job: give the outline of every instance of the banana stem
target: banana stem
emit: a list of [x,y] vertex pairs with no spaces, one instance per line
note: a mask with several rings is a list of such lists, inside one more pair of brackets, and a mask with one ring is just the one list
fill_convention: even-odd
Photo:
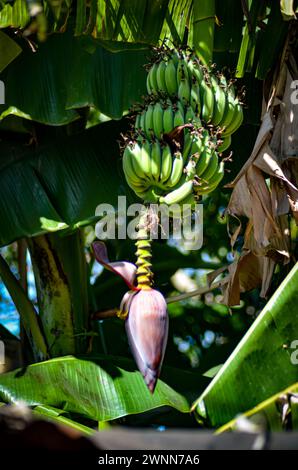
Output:
[[150,216],[149,211],[148,209],[140,216],[138,235],[136,243],[137,250],[136,253],[137,259],[136,263],[137,267],[137,287],[141,289],[150,289],[153,283],[153,274],[151,270],[152,265],[151,261],[152,255],[152,246],[151,248],[152,241],[150,238]]

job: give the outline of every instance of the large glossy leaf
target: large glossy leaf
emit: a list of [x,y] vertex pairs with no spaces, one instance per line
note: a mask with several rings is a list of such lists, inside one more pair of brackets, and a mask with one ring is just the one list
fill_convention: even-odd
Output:
[[[273,431],[293,430],[298,428],[298,382],[296,384],[280,392],[259,404],[254,408],[241,415],[241,419],[245,418],[252,423],[258,423],[263,428]],[[219,433],[233,430],[238,428],[239,424],[239,415],[238,417],[225,425],[217,431]]]
[[32,365],[23,370],[14,371],[0,376],[0,397],[2,401],[12,403],[21,400],[26,402],[29,406],[46,405],[85,417],[95,421],[103,421],[112,420],[130,414],[142,413],[152,409],[164,406],[169,406],[185,413],[189,411],[188,401],[180,394],[176,392],[164,382],[159,381],[154,394],[150,394],[139,372],[123,367],[114,366],[112,361],[107,356],[100,359],[80,359],[69,356],[55,359],[45,362]]
[[298,276],[298,262],[282,283],[224,365],[207,388],[195,403],[194,407],[200,419],[207,422],[212,426],[220,426],[232,419],[238,414],[254,407],[264,400],[284,389],[297,381],[297,367],[291,359],[291,347],[292,341],[298,338],[298,318],[297,313],[298,292],[297,288]]
[[[44,0],[45,12],[47,19],[47,32],[64,30],[68,19],[72,18],[68,11],[76,5],[76,10],[74,11],[75,21],[75,35],[91,33],[98,38],[104,40],[124,42],[140,42],[155,45],[161,39],[165,38],[180,42],[182,41],[186,24],[192,8],[192,0],[177,1],[173,0],[92,0],[88,3],[84,0],[72,1],[61,0],[54,2],[50,0]],[[4,0],[0,8],[0,27],[24,27],[30,23],[30,3],[25,0]]]
[[1,152],[0,175],[1,182],[0,191],[0,212],[1,222],[0,245],[8,244],[17,238],[36,235],[49,231],[55,231],[94,218],[97,205],[103,202],[113,204],[117,203],[117,194],[124,190],[122,175],[120,168],[119,147],[117,141],[123,125],[112,122],[108,122],[81,133],[68,137],[55,137],[55,133],[48,135],[49,140],[37,148],[6,141],[0,143]]
[[52,35],[46,42],[39,45],[37,52],[33,52],[27,45],[20,56],[4,70],[0,77],[5,84],[6,92],[5,105],[0,106],[3,118],[9,113],[16,114],[25,113],[27,118],[43,123],[53,125],[62,125],[78,119],[79,115],[76,109],[90,106],[94,106],[102,113],[114,119],[120,119],[136,101],[140,100],[142,95],[146,92],[146,73],[143,66],[148,61],[149,49],[125,45],[116,52],[112,52],[102,47],[100,43],[90,37],[74,37],[69,33]]

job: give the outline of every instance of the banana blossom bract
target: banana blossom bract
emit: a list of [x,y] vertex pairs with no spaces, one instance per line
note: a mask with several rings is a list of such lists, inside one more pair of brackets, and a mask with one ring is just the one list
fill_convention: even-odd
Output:
[[125,262],[110,262],[107,255],[107,250],[104,243],[98,241],[93,243],[93,250],[97,261],[105,267],[123,278],[130,290],[124,296],[121,302],[120,309],[120,316],[126,316],[125,324],[127,336],[132,354],[150,392],[153,393],[160,373],[166,347],[168,335],[168,317],[166,301],[160,292],[152,288],[140,289],[135,285],[137,267],[133,263]]

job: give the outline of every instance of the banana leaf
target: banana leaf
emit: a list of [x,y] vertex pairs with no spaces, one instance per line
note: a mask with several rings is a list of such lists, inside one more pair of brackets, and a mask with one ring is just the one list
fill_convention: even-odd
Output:
[[140,373],[127,366],[114,366],[112,357],[104,356],[97,358],[81,359],[69,356],[54,359],[41,363],[31,365],[24,369],[17,370],[0,376],[0,400],[9,403],[14,403],[21,400],[32,407],[39,406],[50,406],[78,416],[96,421],[104,421],[113,420],[131,414],[142,413],[160,407],[172,407],[183,413],[189,412],[189,404],[185,397],[160,380],[152,396],[148,390]]
[[[45,0],[43,4],[47,22],[47,31],[64,31],[67,23],[71,24],[75,15],[74,31],[76,35],[90,34],[102,40],[125,42],[139,42],[154,45],[165,38],[180,42],[182,41],[188,16],[191,11],[192,0],[177,1],[173,0],[120,0],[92,0],[88,2],[81,0],[74,2],[70,0],[54,2],[50,0]],[[29,2],[25,0],[3,0],[0,7],[0,28],[13,26],[17,28],[23,28],[31,23]],[[74,15],[70,15],[70,9],[74,9],[76,4]]]
[[46,132],[49,139],[37,147],[24,145],[13,141],[3,140],[0,144],[1,153],[0,172],[1,185],[0,190],[0,214],[1,220],[0,245],[5,245],[19,238],[34,236],[50,231],[56,231],[82,223],[86,224],[89,220],[94,221],[97,204],[103,203],[116,204],[118,194],[125,192],[125,183],[122,176],[118,140],[121,130],[125,130],[125,125],[111,121],[76,135],[55,137],[55,133]]
[[27,45],[24,49],[22,54],[7,67],[0,75],[0,79],[4,82],[6,94],[5,105],[0,106],[1,119],[12,113],[44,124],[53,125],[63,125],[71,122],[79,118],[78,108],[96,107],[100,112],[114,119],[120,119],[129,109],[146,91],[146,73],[143,65],[148,62],[149,50],[144,46],[128,45],[118,46],[116,53],[106,49],[99,42],[90,37],[74,37],[68,32],[63,34],[54,34],[45,42],[40,44],[35,54]]
[[[248,420],[259,425],[264,427],[269,430],[274,431],[293,430],[298,429],[298,423],[297,419],[298,413],[298,382],[285,390],[281,391],[272,397],[264,401],[251,410],[244,413],[241,418],[245,417]],[[217,433],[220,433],[237,429],[238,425],[237,421],[239,417],[218,429]]]
[[297,381],[297,367],[291,359],[291,345],[293,340],[298,338],[298,316],[296,315],[298,299],[297,283],[298,279],[298,262],[276,291],[226,362],[203,393],[194,404],[192,408],[196,413],[199,420],[213,427],[218,427],[235,418],[237,414],[245,412],[271,396],[288,387]]

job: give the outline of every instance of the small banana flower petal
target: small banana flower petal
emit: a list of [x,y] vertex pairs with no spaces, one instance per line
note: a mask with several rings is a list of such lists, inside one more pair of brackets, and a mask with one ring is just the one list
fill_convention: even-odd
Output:
[[152,289],[145,289],[138,292],[130,298],[129,313],[126,322],[126,330],[131,350],[137,365],[151,393],[153,393],[160,373],[166,347],[168,334],[168,321],[167,306],[164,297],[159,291]]
[[126,283],[131,290],[138,290],[134,284],[136,276],[137,267],[132,263],[124,261],[110,262],[108,257],[106,245],[102,241],[97,241],[92,244],[93,250],[96,260],[101,264],[107,269],[113,272],[121,277]]

